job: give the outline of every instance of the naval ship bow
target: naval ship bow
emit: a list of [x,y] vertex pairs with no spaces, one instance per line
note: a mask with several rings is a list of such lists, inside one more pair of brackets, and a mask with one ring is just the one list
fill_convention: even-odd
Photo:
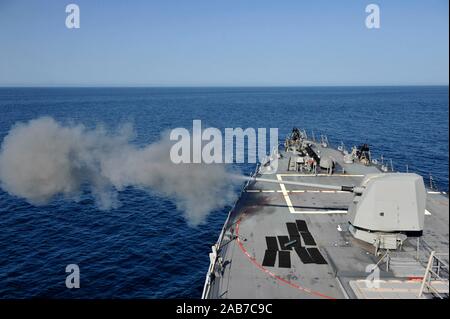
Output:
[[330,146],[326,137],[309,139],[305,131],[294,128],[281,147],[273,152],[256,170],[243,187],[239,198],[229,213],[217,243],[213,245],[202,297],[216,299],[258,298],[262,299],[285,298],[305,299],[316,298],[336,299],[437,298],[448,298],[449,199],[447,194],[424,186],[423,177],[416,174],[393,172],[385,162],[372,159],[368,145],[356,146],[348,153],[342,145],[335,149]]

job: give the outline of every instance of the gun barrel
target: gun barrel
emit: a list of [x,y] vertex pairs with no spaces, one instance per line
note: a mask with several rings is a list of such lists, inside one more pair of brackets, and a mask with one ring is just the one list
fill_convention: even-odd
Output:
[[263,182],[273,183],[298,186],[307,187],[326,189],[341,191],[351,192],[355,191],[353,186],[340,186],[323,184],[307,183],[303,182],[287,181],[283,181],[271,179],[261,178],[253,178],[254,181]]

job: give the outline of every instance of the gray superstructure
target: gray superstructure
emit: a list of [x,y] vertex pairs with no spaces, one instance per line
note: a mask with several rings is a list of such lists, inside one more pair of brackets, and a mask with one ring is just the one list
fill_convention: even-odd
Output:
[[[282,149],[274,153],[269,161],[259,166],[252,179],[245,184],[240,197],[231,211],[220,235],[210,254],[211,263],[207,273],[202,298],[427,298],[448,296],[449,203],[448,194],[428,188],[422,192],[423,180],[414,174],[393,174],[384,164],[371,159],[367,144],[348,153],[341,146],[337,149],[330,147],[327,138],[318,142],[308,139],[305,132],[294,130]],[[276,174],[271,174],[272,165],[270,161],[277,162]],[[268,182],[257,178],[274,180],[280,183]],[[355,217],[355,210],[359,209],[359,216]],[[392,218],[393,210],[396,217]]]

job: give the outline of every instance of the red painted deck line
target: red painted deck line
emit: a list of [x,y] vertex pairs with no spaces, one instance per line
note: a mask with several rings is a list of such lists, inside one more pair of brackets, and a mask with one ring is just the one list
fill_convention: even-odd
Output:
[[238,244],[239,247],[242,251],[254,265],[265,273],[277,280],[281,282],[299,290],[306,293],[323,298],[334,300],[337,298],[335,298],[324,294],[301,286],[297,284],[291,282],[275,274],[257,262],[256,259],[251,256],[245,248],[241,241],[239,237],[239,229],[240,223],[242,219],[242,215],[236,224],[236,232]]

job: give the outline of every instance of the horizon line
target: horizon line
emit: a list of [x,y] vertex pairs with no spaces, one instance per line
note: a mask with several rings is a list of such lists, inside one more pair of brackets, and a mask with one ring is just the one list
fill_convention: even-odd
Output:
[[66,85],[68,84],[62,85],[0,85],[0,88],[300,88],[323,87],[448,87],[449,83],[444,84],[362,84],[358,85],[346,84],[328,84],[292,85]]

